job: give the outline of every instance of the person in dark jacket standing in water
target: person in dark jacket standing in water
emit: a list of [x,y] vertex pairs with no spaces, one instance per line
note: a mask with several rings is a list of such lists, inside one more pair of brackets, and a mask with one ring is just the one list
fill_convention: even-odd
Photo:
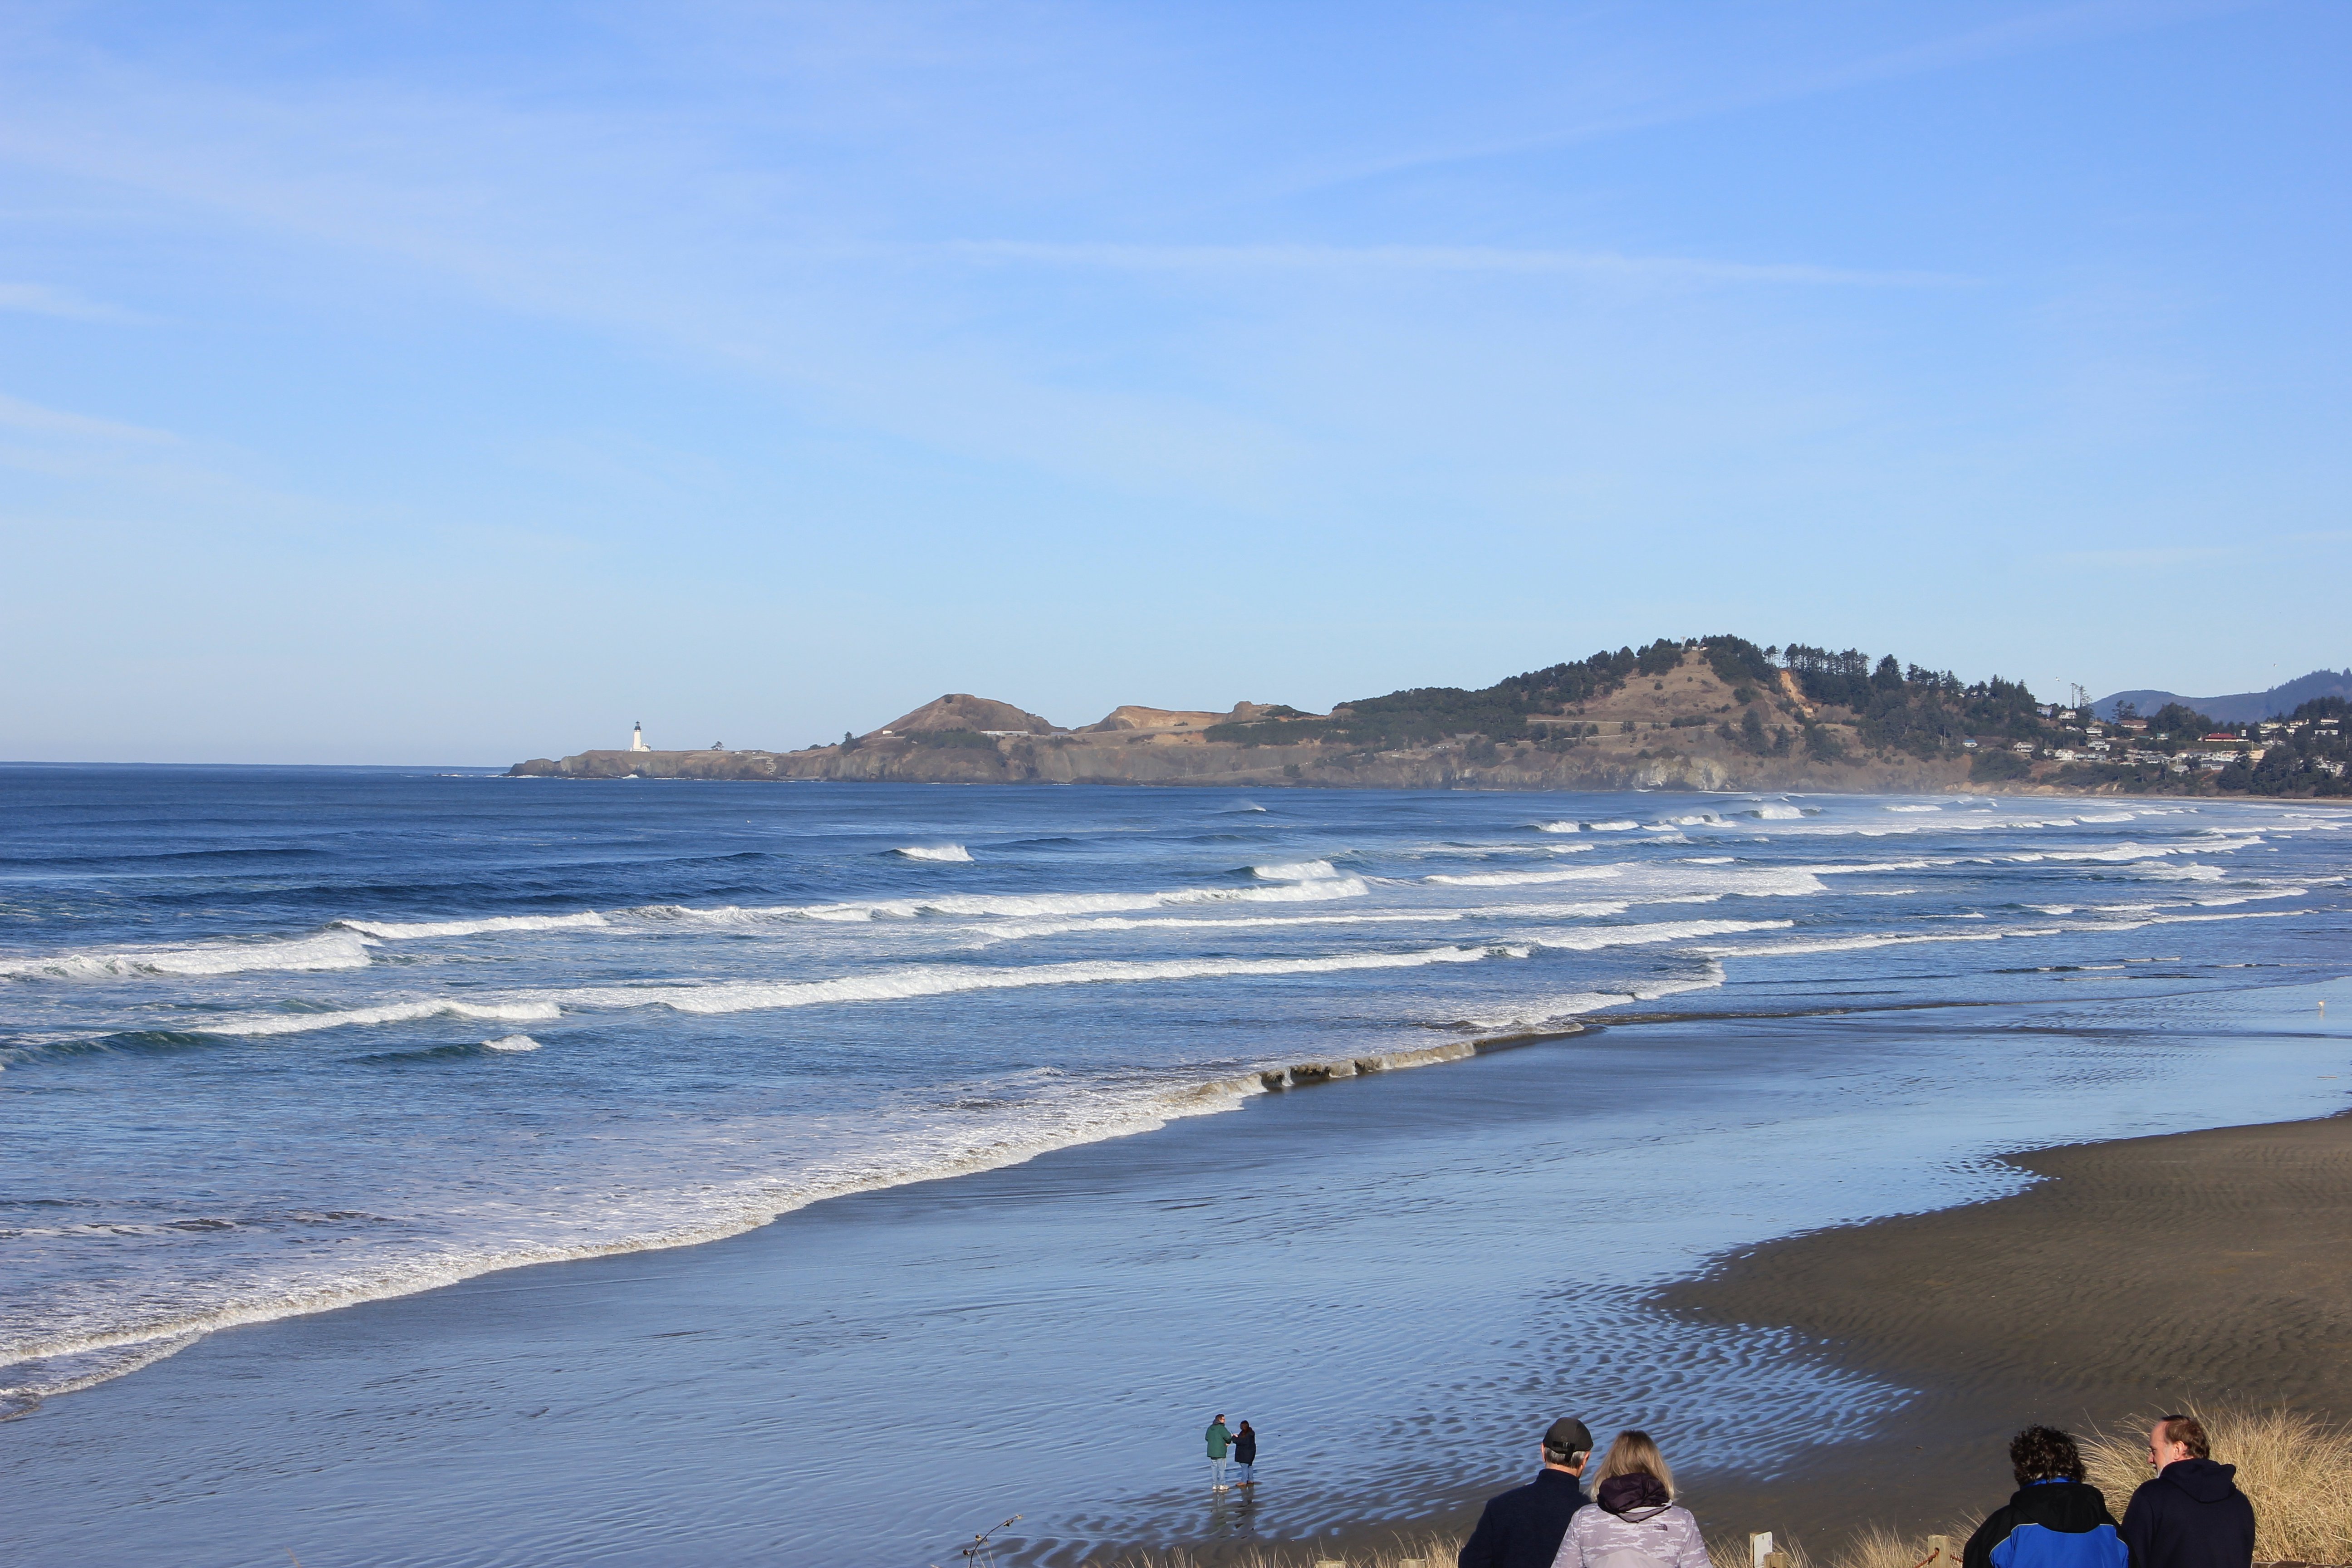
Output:
[[2100,1490],[2083,1482],[2084,1464],[2075,1442],[2062,1430],[2038,1425],[2016,1434],[2008,1449],[2018,1487],[2008,1504],[1990,1514],[1966,1542],[1961,1568],[2145,1568],[2134,1563]]
[[2252,1504],[2234,1484],[2235,1467],[2212,1462],[2207,1432],[2195,1417],[2178,1414],[2158,1421],[2149,1434],[2149,1459],[2158,1475],[2137,1488],[2126,1509],[2120,1534],[2132,1553],[2133,1568],[2247,1568],[2252,1559],[2256,1525]]
[[1232,1439],[1232,1458],[1238,1475],[1237,1486],[1244,1489],[1254,1487],[1253,1470],[1256,1458],[1257,1436],[1252,1425],[1247,1419],[1242,1419]]
[[1532,1482],[1491,1498],[1457,1557],[1458,1568],[1550,1568],[1573,1514],[1590,1501],[1578,1483],[1593,1447],[1590,1432],[1581,1421],[1562,1417],[1547,1429],[1541,1443],[1543,1468]]

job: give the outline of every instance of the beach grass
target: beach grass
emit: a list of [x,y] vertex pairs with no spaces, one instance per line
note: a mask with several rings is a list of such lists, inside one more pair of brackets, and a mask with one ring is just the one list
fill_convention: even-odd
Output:
[[[2236,1481],[2254,1508],[2257,1530],[2254,1558],[2257,1563],[2352,1564],[2352,1426],[2285,1408],[2189,1407],[2209,1431],[2214,1461],[2237,1467]],[[2090,1483],[2102,1489],[2119,1520],[2136,1487],[2150,1479],[2146,1434],[2157,1417],[2151,1415],[2114,1430],[2099,1430],[2081,1442]]]

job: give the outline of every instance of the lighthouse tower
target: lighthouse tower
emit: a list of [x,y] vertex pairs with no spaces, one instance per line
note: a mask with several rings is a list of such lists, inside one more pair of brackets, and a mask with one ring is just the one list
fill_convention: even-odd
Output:
[[648,752],[651,749],[644,739],[641,721],[634,725],[632,740],[629,750],[634,752]]

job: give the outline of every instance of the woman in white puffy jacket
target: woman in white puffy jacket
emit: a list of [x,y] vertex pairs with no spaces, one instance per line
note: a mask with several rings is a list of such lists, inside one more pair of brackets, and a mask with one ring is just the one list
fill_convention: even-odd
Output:
[[1552,1568],[1709,1568],[1706,1550],[1695,1518],[1687,1510],[1674,1504],[1672,1473],[1653,1439],[1644,1431],[1621,1431],[1592,1478],[1594,1505],[1578,1510],[1572,1516]]

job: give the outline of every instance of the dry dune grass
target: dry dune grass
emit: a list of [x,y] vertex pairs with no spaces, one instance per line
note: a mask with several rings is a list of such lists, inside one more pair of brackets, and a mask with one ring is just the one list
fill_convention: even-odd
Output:
[[[2257,1522],[2255,1561],[2352,1565],[2352,1426],[2325,1422],[2289,1409],[2190,1408],[2209,1430],[2215,1461],[2237,1467],[2236,1481],[2253,1505]],[[2156,1418],[2134,1420],[2120,1431],[2099,1431],[2082,1442],[2089,1482],[2103,1489],[2118,1519],[2137,1486],[2150,1478],[2145,1434]]]
[[[1827,1568],[1920,1568],[1929,1556],[1927,1534],[1906,1535],[1879,1525],[1857,1532],[1828,1563]],[[1709,1542],[1710,1568],[1751,1568],[1748,1537],[1727,1535]],[[1776,1548],[1788,1555],[1790,1568],[1822,1568],[1801,1542],[1783,1537],[1776,1539]],[[1950,1564],[1935,1564],[1932,1568],[1951,1568],[1973,1525],[1953,1525],[1941,1531],[1948,1538]]]

